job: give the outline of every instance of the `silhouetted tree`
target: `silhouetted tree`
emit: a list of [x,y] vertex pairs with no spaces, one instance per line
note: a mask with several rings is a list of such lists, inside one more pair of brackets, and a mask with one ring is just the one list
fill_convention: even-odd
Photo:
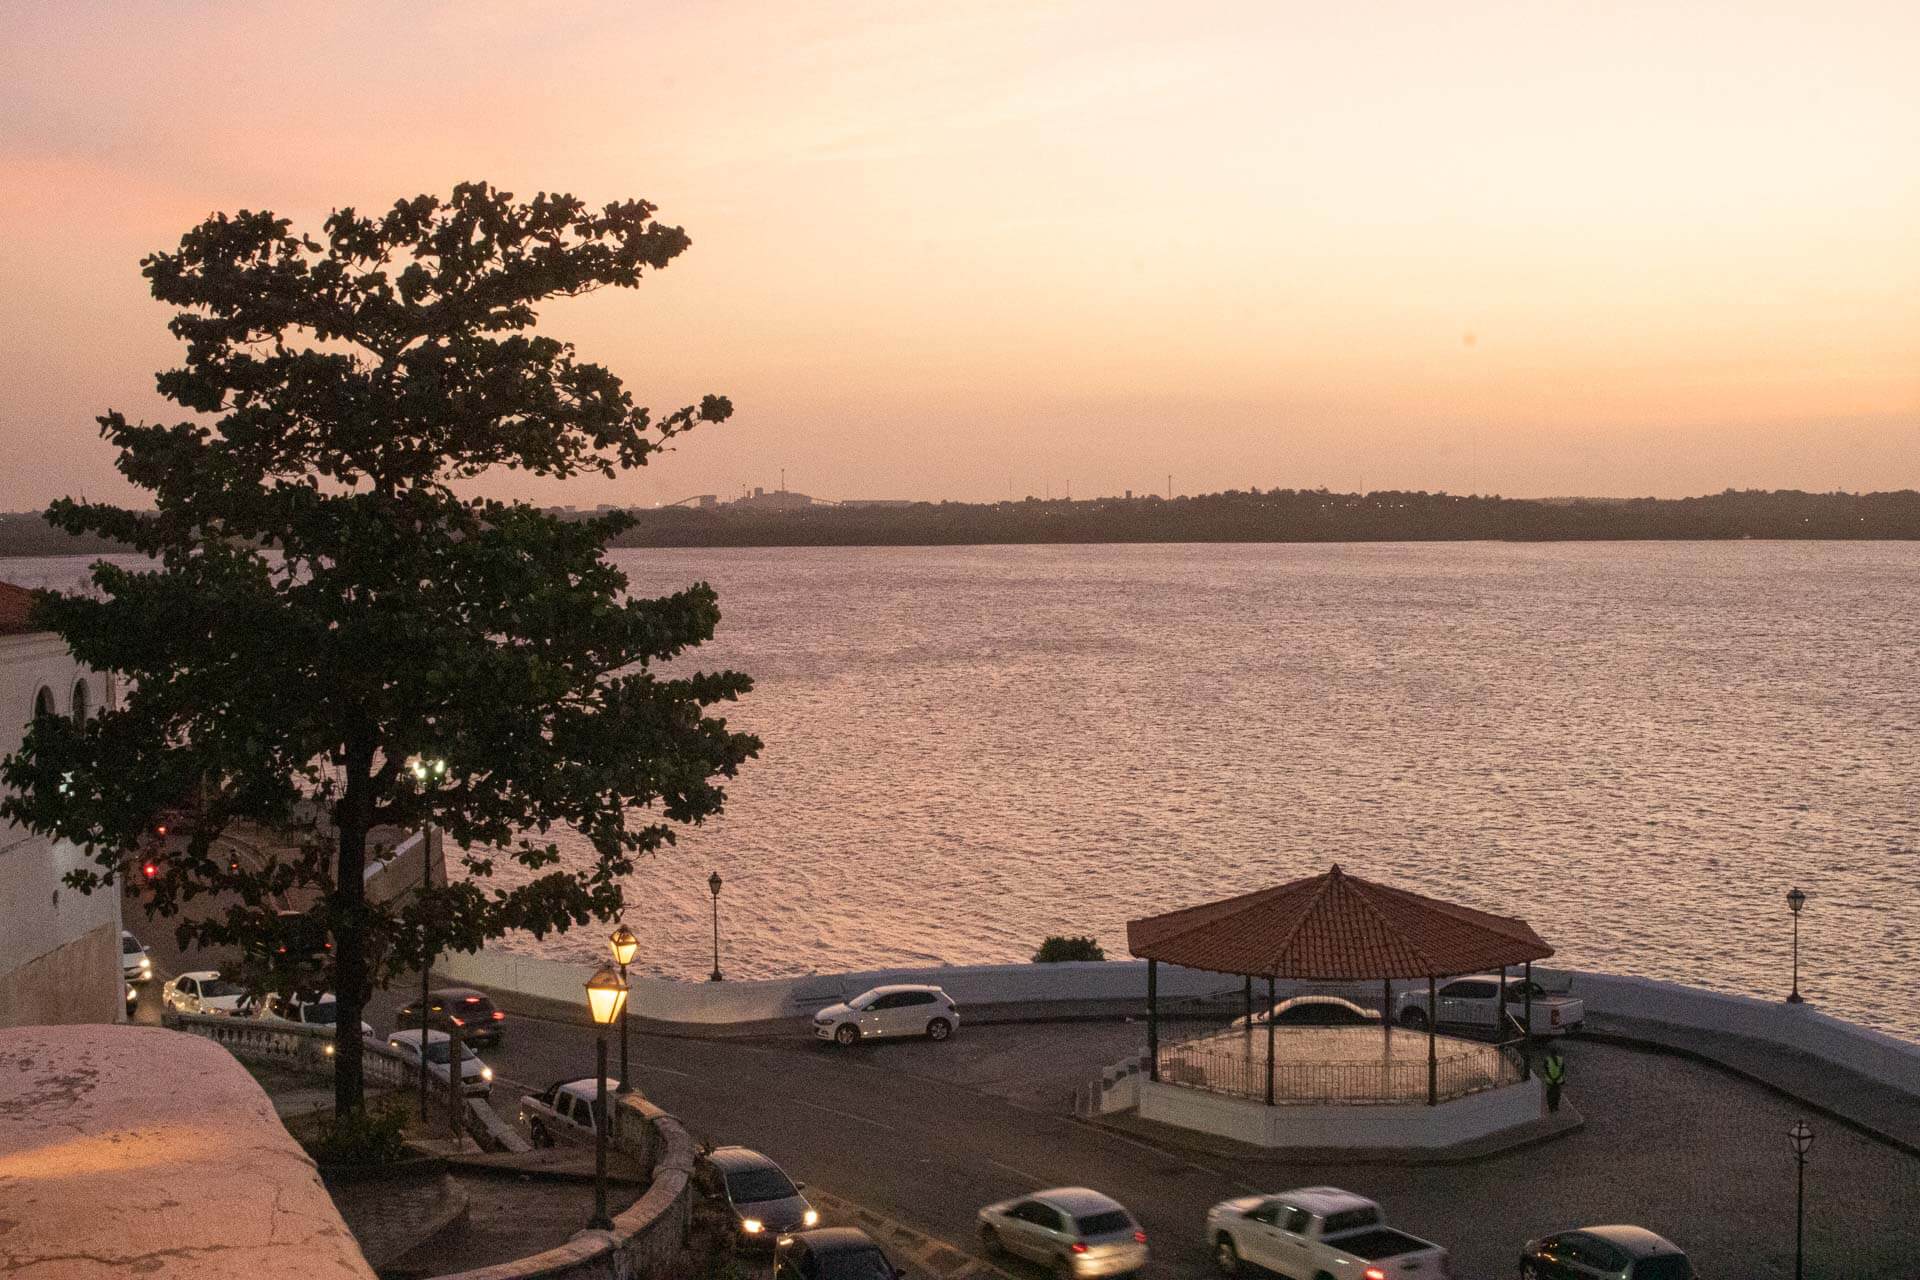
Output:
[[[16,792],[0,808],[20,824],[89,847],[98,866],[69,878],[82,891],[114,883],[158,812],[183,806],[188,839],[163,857],[146,909],[170,917],[198,895],[223,894],[215,913],[178,924],[182,944],[240,946],[258,955],[324,921],[334,940],[332,984],[337,993],[336,1110],[362,1106],[361,1008],[374,986],[446,948],[471,949],[508,930],[553,931],[616,914],[633,860],[722,808],[721,786],[760,745],[705,711],[748,691],[749,678],[729,671],[664,678],[652,666],[710,638],[720,612],[704,583],[661,599],[626,599],[626,578],[601,555],[626,516],[562,521],[525,505],[460,497],[454,486],[499,467],[559,478],[639,467],[672,436],[729,417],[730,402],[715,395],[654,420],[604,367],[577,360],[571,345],[533,334],[538,303],[610,286],[629,288],[685,251],[689,238],[637,199],[592,210],[573,197],[543,194],[524,204],[481,183],[399,202],[379,217],[339,209],[316,241],[265,211],[214,216],[141,265],[186,355],[157,379],[162,394],[200,417],[173,425],[135,425],[116,412],[98,419],[127,479],[152,493],[153,512],[62,499],[47,514],[56,527],[118,539],[153,559],[153,568],[93,567],[96,596],[46,596],[41,614],[84,664],[128,676],[124,704],[80,725],[44,716],[0,771]],[[468,877],[394,906],[369,903],[362,889],[370,829],[434,821],[461,848]],[[215,838],[237,818],[305,831],[304,849],[254,867],[209,855]],[[597,850],[593,866],[563,870],[547,833],[558,823],[578,829]],[[275,899],[305,890],[317,896],[304,929],[275,918]],[[509,888],[487,887],[500,855],[535,873]]]

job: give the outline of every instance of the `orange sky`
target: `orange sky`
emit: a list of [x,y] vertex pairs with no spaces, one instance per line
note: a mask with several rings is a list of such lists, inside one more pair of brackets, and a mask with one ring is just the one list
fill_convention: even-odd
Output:
[[645,286],[550,307],[546,326],[613,368],[656,408],[722,391],[739,412],[635,477],[558,485],[502,477],[487,487],[552,503],[649,502],[778,483],[826,497],[995,497],[1136,490],[1309,486],[1668,495],[1744,487],[1920,487],[1920,8],[1906,0],[1580,5],[1556,3],[1166,4],[188,4],[10,4],[0,58],[0,291],[10,311],[0,355],[0,509],[36,508],[59,493],[123,494],[91,418],[105,408],[175,418],[151,387],[174,348],[135,264],[212,210],[267,207],[314,228],[334,205],[372,206],[479,177],[518,193],[567,189],[593,202],[644,195],[693,235],[691,252]]

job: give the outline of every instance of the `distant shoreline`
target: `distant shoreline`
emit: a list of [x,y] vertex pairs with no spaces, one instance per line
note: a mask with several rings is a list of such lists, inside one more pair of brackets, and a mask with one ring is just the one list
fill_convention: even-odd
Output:
[[[1920,540],[1920,491],[1815,494],[1798,491],[1735,491],[1684,499],[1518,499],[1419,492],[1332,493],[1324,490],[1251,490],[1166,499],[1159,496],[976,503],[770,505],[757,502],[632,509],[633,526],[611,541],[620,548],[1422,542],[1725,541],[1736,540],[1851,541]],[[124,553],[130,548],[101,538],[73,538],[30,513],[0,515],[0,557],[45,557]]]

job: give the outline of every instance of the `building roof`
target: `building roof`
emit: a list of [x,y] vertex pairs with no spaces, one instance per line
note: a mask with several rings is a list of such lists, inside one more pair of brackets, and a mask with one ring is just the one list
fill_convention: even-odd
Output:
[[34,595],[32,591],[0,580],[0,635],[16,635],[33,633],[46,629],[30,621]]
[[1554,952],[1524,921],[1475,910],[1348,875],[1336,863],[1328,873],[1219,901],[1128,922],[1128,950],[1136,956],[1212,972],[1329,981],[1454,975],[1546,958]]

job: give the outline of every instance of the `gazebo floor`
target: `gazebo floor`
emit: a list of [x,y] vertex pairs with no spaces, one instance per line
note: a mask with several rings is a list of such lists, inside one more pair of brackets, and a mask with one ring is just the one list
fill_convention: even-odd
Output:
[[[1428,1095],[1428,1034],[1400,1028],[1340,1027],[1274,1028],[1271,1096],[1276,1103],[1357,1104],[1426,1102]],[[1160,1081],[1258,1101],[1267,1098],[1267,1030],[1261,1026],[1234,1028],[1160,1047]],[[1520,1061],[1499,1046],[1442,1035],[1433,1038],[1438,1098],[1445,1100],[1520,1080]]]

